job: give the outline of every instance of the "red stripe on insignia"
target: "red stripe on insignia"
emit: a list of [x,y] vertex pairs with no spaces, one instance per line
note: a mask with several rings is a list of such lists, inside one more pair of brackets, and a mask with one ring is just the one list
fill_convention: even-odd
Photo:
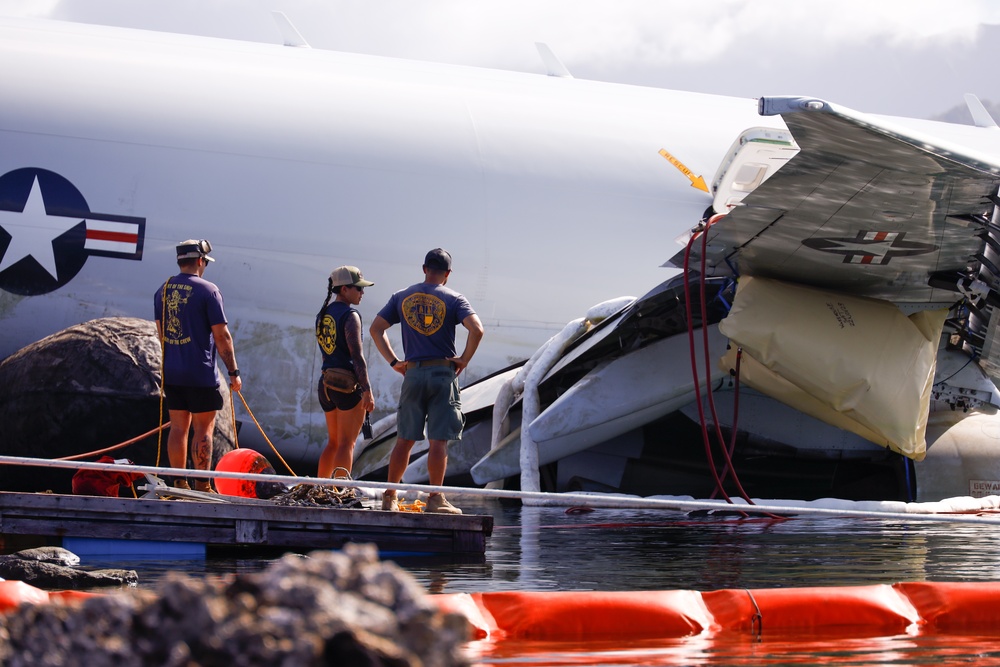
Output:
[[115,242],[136,244],[138,241],[138,234],[132,233],[115,232],[88,228],[86,234],[86,238],[92,240],[110,241]]

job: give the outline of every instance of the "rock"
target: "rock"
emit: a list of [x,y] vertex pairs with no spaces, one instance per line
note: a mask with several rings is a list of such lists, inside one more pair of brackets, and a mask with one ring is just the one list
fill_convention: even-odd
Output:
[[80,559],[78,555],[62,547],[44,546],[19,551],[10,555],[25,560],[32,560],[66,566],[75,566],[80,564]]
[[0,660],[11,667],[45,664],[72,665],[158,665],[247,666],[293,665],[305,667],[327,665],[442,667],[469,664],[461,651],[471,629],[463,616],[439,612],[410,574],[390,562],[380,562],[374,546],[348,544],[342,552],[318,551],[305,556],[287,555],[263,572],[202,580],[176,573],[164,578],[155,591],[127,591],[84,599],[78,606],[24,605],[9,614],[0,630]]
[[113,586],[133,585],[138,582],[137,573],[133,570],[113,569],[85,570],[53,563],[20,558],[16,555],[0,556],[0,578],[26,582],[38,588],[79,590]]
[[39,547],[23,550],[7,555],[0,555],[0,579],[22,581],[42,589],[64,589],[75,590],[114,586],[133,585],[138,582],[137,573],[133,570],[110,569],[88,570],[74,568],[80,563],[80,557],[68,550],[60,547]]
[[[93,320],[64,330],[23,348],[0,363],[0,423],[4,424],[0,437],[0,454],[51,459],[86,453],[118,444],[155,428],[160,422],[160,348],[153,320],[115,317]],[[71,493],[72,470],[33,468],[28,475],[22,467],[0,465],[0,489],[16,491],[51,490],[58,493]],[[216,421],[213,464],[233,447],[234,429],[228,384],[223,381],[225,404]],[[114,458],[128,458],[140,465],[156,465],[158,436],[154,435],[113,453]],[[167,461],[166,436],[164,432],[159,459],[161,466]]]

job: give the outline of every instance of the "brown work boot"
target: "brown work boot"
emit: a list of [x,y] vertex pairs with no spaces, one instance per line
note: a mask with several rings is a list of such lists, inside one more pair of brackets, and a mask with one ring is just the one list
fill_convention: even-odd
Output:
[[194,490],[201,492],[214,494],[218,492],[212,487],[211,480],[196,480]]
[[383,493],[381,510],[385,511],[399,511],[399,504],[395,491],[388,490]]
[[175,478],[173,484],[173,488],[185,490],[192,490],[186,478]]
[[458,515],[462,514],[462,510],[454,506],[448,502],[444,495],[439,493],[429,495],[424,512],[431,513],[451,514]]

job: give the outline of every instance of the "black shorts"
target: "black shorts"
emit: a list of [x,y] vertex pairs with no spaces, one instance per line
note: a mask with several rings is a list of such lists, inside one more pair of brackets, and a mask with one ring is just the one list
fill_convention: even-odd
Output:
[[344,411],[352,410],[360,403],[362,396],[361,390],[357,389],[351,393],[340,392],[333,390],[329,390],[323,385],[322,376],[318,384],[318,394],[320,405],[324,412],[328,412],[338,409]]
[[164,386],[167,409],[199,413],[217,411],[222,409],[224,402],[220,389],[216,387],[200,387],[169,385]]

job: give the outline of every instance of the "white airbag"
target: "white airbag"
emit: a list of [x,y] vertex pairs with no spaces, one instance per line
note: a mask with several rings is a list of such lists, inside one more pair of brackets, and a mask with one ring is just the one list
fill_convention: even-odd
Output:
[[732,310],[720,324],[720,330],[734,343],[720,362],[724,369],[736,368],[736,346],[743,348],[740,381],[805,413],[916,460],[922,460],[926,452],[925,433],[938,346],[947,310],[921,311],[907,317],[892,303],[815,289],[768,279],[744,277],[740,282]]

